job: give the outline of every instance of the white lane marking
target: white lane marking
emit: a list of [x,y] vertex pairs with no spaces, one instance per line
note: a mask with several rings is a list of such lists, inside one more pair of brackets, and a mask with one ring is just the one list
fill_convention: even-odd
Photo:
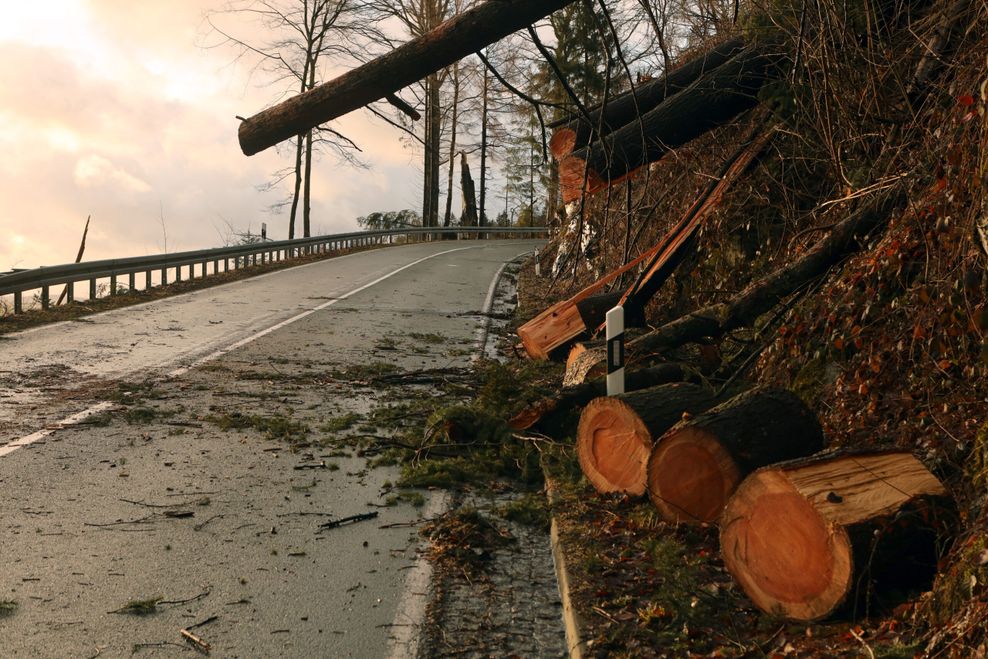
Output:
[[[392,626],[393,633],[389,638],[388,659],[413,659],[418,656],[422,629],[430,594],[432,567],[428,559],[420,552],[407,576]],[[491,322],[490,313],[492,309],[497,287],[505,270],[509,263],[530,252],[526,251],[516,255],[501,265],[491,281],[481,312],[485,315],[477,329],[476,350],[473,361],[482,357],[485,351]],[[428,509],[423,513],[423,519],[433,519],[446,512],[449,505],[449,499],[447,493],[437,493],[430,501]]]
[[494,276],[489,287],[488,292],[481,312],[485,315],[483,319],[476,331],[475,347],[476,353],[473,359],[475,361],[483,357],[485,352],[487,341],[492,320],[490,314],[492,310],[497,287],[505,269],[511,262],[531,252],[526,251],[518,254],[504,263]]
[[[324,303],[238,341],[221,349],[215,351],[195,361],[190,365],[175,369],[168,373],[168,377],[177,377],[187,372],[192,368],[203,364],[306,317],[316,312],[329,307],[377,284],[405,270],[428,260],[450,253],[486,247],[482,245],[451,249],[436,253],[419,259],[394,270],[372,281]],[[0,457],[6,456],[22,447],[33,443],[51,434],[57,430],[76,424],[94,414],[111,409],[114,405],[108,402],[103,402],[57,422],[46,428],[8,443],[0,448]]]
[[[399,599],[389,639],[388,659],[413,659],[418,656],[422,628],[430,595],[432,576],[432,565],[421,552],[406,576],[403,591]],[[446,492],[438,491],[433,495],[427,508],[422,514],[422,518],[426,520],[435,518],[447,511],[449,504],[449,497]]]
[[57,422],[41,430],[26,436],[20,438],[1,447],[0,448],[0,457],[7,455],[23,447],[34,443],[50,435],[59,429],[74,425],[98,413],[112,409],[116,404],[109,402],[102,402],[64,419]]
[[428,260],[447,254],[455,252],[481,248],[482,246],[472,246],[452,249],[436,253],[419,259],[386,274],[366,284],[305,311],[209,354],[195,361],[190,365],[177,368],[168,373],[168,377],[177,377],[183,375],[191,369],[213,360],[229,352],[244,346],[260,338],[294,323],[315,313],[330,307],[387,279],[405,270]]

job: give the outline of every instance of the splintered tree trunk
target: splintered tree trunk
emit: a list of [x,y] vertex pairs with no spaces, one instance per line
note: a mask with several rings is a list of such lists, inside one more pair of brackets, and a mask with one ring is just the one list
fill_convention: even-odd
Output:
[[608,134],[592,145],[576,151],[560,161],[560,177],[563,200],[567,203],[578,199],[583,191],[590,193],[605,189],[608,185],[644,165],[658,160],[671,149],[681,146],[719,126],[724,125],[742,112],[758,105],[757,92],[772,74],[774,59],[750,49],[735,55],[725,63],[704,75],[687,88],[670,97],[642,117]]
[[471,175],[465,152],[461,152],[461,184],[463,199],[463,204],[461,216],[461,226],[478,226],[478,215],[475,185]]
[[719,517],[728,499],[746,474],[771,463],[810,455],[823,449],[824,438],[819,422],[801,399],[786,390],[758,388],[741,394],[696,417],[682,420],[656,441],[647,464],[647,482],[649,497],[665,519],[673,522],[712,523]]
[[457,61],[569,4],[573,0],[487,0],[441,24],[433,30],[408,42],[386,54],[300,95],[286,100],[243,121],[239,129],[239,139],[242,150],[246,155],[252,155],[293,136],[385,97]]
[[552,155],[558,160],[578,149],[586,147],[598,130],[605,135],[637,120],[639,115],[649,112],[670,96],[686,88],[705,73],[721,65],[743,48],[743,39],[732,38],[656,79],[639,86],[633,93],[629,91],[609,101],[603,108],[599,107],[589,112],[590,121],[583,117],[568,122],[551,125],[554,129],[549,145]]
[[644,495],[646,486],[646,465],[654,441],[686,414],[697,414],[712,407],[715,401],[712,393],[700,386],[684,383],[662,385],[616,396],[597,398],[588,404],[581,415],[577,432],[576,445],[577,454],[583,473],[599,493],[621,492],[636,496]]
[[720,538],[725,566],[761,610],[796,620],[818,620],[841,609],[857,615],[859,605],[889,607],[897,602],[882,598],[931,585],[938,561],[938,537],[953,524],[953,508],[943,485],[912,455],[901,451],[823,456],[764,468],[747,477],[730,500],[722,516]]

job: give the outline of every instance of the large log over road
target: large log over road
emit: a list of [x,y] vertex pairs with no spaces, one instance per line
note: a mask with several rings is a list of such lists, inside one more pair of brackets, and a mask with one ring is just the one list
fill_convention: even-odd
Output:
[[239,141],[244,154],[252,155],[319,125],[385,97],[457,61],[569,4],[573,0],[489,0],[443,23],[432,31],[404,44],[391,52],[313,89],[265,110],[242,122],[239,131]]
[[936,570],[938,539],[954,522],[954,508],[942,484],[912,455],[903,451],[821,457],[772,466],[755,472],[741,484],[722,514],[720,540],[725,566],[761,610],[793,619],[810,621],[825,617],[844,606],[876,604],[867,599],[929,587]]
[[757,93],[765,82],[774,75],[776,58],[749,47],[701,77],[688,87],[670,97],[642,117],[606,135],[600,140],[563,158],[559,165],[563,201],[567,203],[577,200],[584,189],[590,193],[603,189],[611,182],[624,176],[644,165],[658,160],[670,150],[685,144],[717,127],[725,124],[742,112],[758,105]]

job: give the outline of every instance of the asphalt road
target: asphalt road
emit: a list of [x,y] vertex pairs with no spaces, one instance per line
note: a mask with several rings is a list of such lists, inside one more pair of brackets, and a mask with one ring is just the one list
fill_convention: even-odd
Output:
[[[355,254],[6,337],[0,343],[0,624],[3,657],[183,656],[191,651],[179,630],[216,616],[194,631],[221,657],[395,657],[413,654],[428,581],[417,532],[406,524],[442,509],[442,495],[431,496],[423,509],[405,505],[380,507],[394,468],[367,469],[362,457],[321,448],[334,432],[332,421],[349,412],[364,412],[384,394],[325,374],[379,363],[408,370],[465,365],[483,343],[494,278],[504,263],[535,248],[534,240],[426,243]],[[307,429],[310,446],[297,453],[253,428],[226,430],[215,420],[252,416],[290,420]],[[379,517],[322,532],[324,521],[375,511]],[[112,612],[133,602],[158,599],[150,616]]]

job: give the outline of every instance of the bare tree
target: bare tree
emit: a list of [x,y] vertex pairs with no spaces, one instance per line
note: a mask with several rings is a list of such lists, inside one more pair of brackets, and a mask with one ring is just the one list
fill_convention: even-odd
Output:
[[[207,47],[229,46],[236,50],[236,59],[252,60],[255,71],[263,73],[274,90],[276,100],[294,91],[303,92],[313,88],[322,79],[321,70],[331,63],[350,60],[364,41],[379,35],[372,23],[363,18],[364,5],[358,0],[237,0],[207,15],[206,20],[213,34],[221,38]],[[295,238],[298,210],[301,203],[304,236],[310,236],[312,163],[319,148],[329,149],[338,159],[353,165],[363,165],[354,153],[360,150],[355,143],[326,124],[298,136],[294,142],[294,166],[277,173],[270,186],[275,186],[291,176],[294,181],[290,204],[288,236]],[[253,30],[264,36],[244,36]]]

